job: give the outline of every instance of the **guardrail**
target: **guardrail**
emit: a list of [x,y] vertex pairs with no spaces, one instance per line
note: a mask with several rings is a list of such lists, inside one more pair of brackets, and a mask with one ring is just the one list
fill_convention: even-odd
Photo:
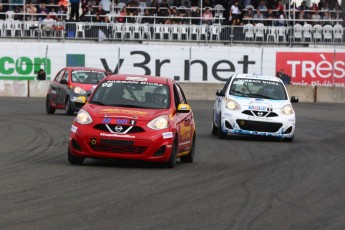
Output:
[[184,42],[215,43],[270,43],[290,45],[291,46],[304,44],[345,45],[345,36],[344,27],[338,24],[333,26],[329,25],[318,25],[311,26],[310,24],[290,26],[266,26],[260,22],[255,25],[249,24],[242,26],[226,26],[215,23],[210,25],[205,24],[201,25],[191,24],[158,24],[136,23],[108,23],[76,22],[60,22],[46,23],[29,21],[25,22],[11,20],[13,21],[0,21],[0,38],[46,39],[94,40],[103,41],[136,41],[141,42],[145,41]]

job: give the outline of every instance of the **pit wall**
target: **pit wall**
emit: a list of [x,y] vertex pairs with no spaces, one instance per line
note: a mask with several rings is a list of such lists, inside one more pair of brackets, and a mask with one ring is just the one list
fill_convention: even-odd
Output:
[[[328,87],[308,86],[304,86],[288,85],[287,90],[290,96],[298,96],[300,102],[316,102],[339,103],[345,103],[345,87]],[[29,81],[17,80],[0,80],[0,96],[7,97],[46,97],[47,92],[49,87],[50,81],[39,81],[35,80]],[[218,89],[222,89],[225,83],[184,83],[180,83],[180,84],[189,100],[215,100],[216,97],[215,94]]]

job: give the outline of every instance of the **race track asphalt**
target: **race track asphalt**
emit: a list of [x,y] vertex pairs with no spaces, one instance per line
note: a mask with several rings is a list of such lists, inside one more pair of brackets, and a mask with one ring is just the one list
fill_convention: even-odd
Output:
[[306,229],[345,229],[345,104],[324,104],[304,103],[294,104],[297,117],[297,127],[293,144],[274,140],[238,137],[221,140],[211,134],[212,101],[190,101],[195,116],[197,129],[197,145],[196,158],[193,164],[178,163],[174,169],[168,169],[136,162],[87,159],[83,166],[74,166],[67,163],[67,142],[73,116],[65,116],[62,110],[53,115],[45,114],[45,98],[0,98],[0,229],[131,229],[253,229],[257,230]]

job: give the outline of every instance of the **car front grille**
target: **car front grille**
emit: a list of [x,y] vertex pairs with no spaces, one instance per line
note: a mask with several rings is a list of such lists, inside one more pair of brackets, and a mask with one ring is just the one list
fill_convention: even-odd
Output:
[[[125,133],[129,134],[132,133],[136,133],[145,132],[145,130],[139,126],[132,126],[132,127],[127,125],[123,125],[122,128],[122,132],[118,132],[121,133],[122,133],[128,129],[129,129],[129,131]],[[113,131],[111,132],[115,132],[115,127],[119,125],[107,124],[98,124],[94,126],[95,129],[103,131],[110,132],[107,126]]]
[[241,113],[251,116],[267,117],[276,117],[279,115],[274,112],[258,111],[246,110]]
[[282,127],[282,123],[266,122],[257,121],[253,121],[238,119],[236,121],[238,125],[241,129],[249,131],[266,132],[276,132]]

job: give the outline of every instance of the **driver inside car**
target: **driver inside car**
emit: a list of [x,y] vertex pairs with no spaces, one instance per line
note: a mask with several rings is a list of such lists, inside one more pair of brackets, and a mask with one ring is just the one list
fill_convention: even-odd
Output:
[[159,104],[160,106],[165,108],[167,105],[167,92],[165,87],[157,87],[153,92],[153,99],[154,103]]

